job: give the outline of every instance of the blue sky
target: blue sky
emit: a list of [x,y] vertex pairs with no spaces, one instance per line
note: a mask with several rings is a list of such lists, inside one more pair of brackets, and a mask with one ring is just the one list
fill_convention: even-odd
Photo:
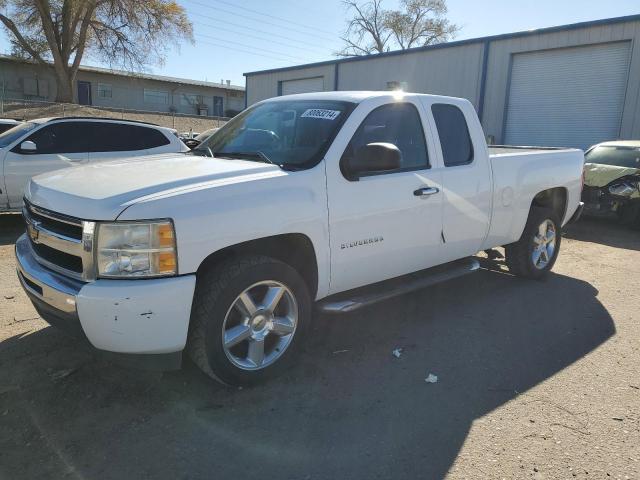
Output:
[[[201,80],[217,81],[229,79],[235,84],[243,85],[245,72],[331,59],[341,45],[339,35],[344,30],[346,14],[339,0],[177,0],[186,8],[194,26],[195,45],[185,44],[169,52],[164,66],[149,65],[148,72]],[[462,27],[456,39],[463,39],[640,13],[639,0],[483,0],[448,0],[449,19]],[[7,53],[9,49],[6,34],[0,34],[0,52]],[[397,6],[397,0],[386,0],[385,5],[391,8]],[[87,58],[86,64],[99,65]]]

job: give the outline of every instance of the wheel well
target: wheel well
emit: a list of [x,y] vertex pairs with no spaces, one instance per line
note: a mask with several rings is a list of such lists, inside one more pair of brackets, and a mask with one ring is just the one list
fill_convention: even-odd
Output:
[[538,206],[550,208],[554,210],[561,222],[563,221],[566,211],[567,203],[567,190],[562,187],[558,187],[545,190],[537,193],[532,202],[532,206]]
[[238,256],[249,254],[269,256],[286,263],[298,271],[308,286],[311,298],[315,298],[318,285],[318,271],[315,251],[311,240],[305,234],[285,234],[257,239],[226,247],[209,255],[198,267],[197,276],[204,269],[214,268],[222,262]]

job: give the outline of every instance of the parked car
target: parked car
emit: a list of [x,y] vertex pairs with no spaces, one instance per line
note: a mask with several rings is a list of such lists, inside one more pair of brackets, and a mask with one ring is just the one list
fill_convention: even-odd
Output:
[[199,145],[207,139],[217,131],[220,129],[216,127],[217,128],[212,128],[205,131],[197,135],[192,138],[183,139],[183,142],[191,149],[193,149]]
[[640,228],[640,141],[613,141],[599,144],[589,148],[585,154],[583,203],[585,203],[585,211],[593,214],[616,215],[622,223]]
[[12,119],[8,119],[0,118],[0,134],[24,122],[21,121]]
[[185,152],[189,150],[170,129],[140,122],[80,117],[68,117],[64,118],[44,118],[21,123],[0,135],[0,162],[3,166],[4,188],[0,193],[0,211],[17,210],[21,209],[24,187],[32,176],[78,164],[91,163],[130,156]]
[[67,325],[96,348],[122,360],[130,359],[139,366],[156,362],[164,369],[179,367],[184,349],[205,373],[228,384],[252,383],[289,368],[308,331],[314,306],[327,313],[345,313],[406,292],[475,271],[479,264],[472,256],[478,251],[505,245],[507,265],[513,274],[538,279],[549,273],[559,253],[562,226],[579,215],[584,152],[570,149],[489,148],[473,106],[467,100],[438,96],[384,92],[327,92],[280,97],[256,104],[234,118],[190,154],[104,163],[34,177],[26,190],[26,232],[15,244],[20,282],[42,316],[52,324]]

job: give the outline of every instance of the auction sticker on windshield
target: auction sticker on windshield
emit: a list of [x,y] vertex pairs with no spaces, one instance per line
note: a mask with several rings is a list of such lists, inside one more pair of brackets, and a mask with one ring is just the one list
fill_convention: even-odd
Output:
[[308,109],[299,117],[304,118],[314,118],[321,119],[334,120],[340,115],[340,111],[324,109]]

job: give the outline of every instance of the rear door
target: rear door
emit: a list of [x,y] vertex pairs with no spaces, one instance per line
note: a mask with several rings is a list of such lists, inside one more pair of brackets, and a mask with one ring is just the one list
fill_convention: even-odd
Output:
[[171,143],[167,137],[157,129],[137,125],[108,122],[92,122],[91,127],[89,154],[89,161],[100,161],[119,158],[157,153],[166,151],[165,147]]
[[[438,264],[441,245],[441,216],[442,196],[439,192],[441,180],[431,134],[421,105],[412,99],[390,103],[388,98],[378,98],[359,105],[344,126],[329,152],[334,158],[327,158],[327,172],[331,257],[331,273],[330,292],[335,293],[420,270]],[[345,178],[340,167],[357,148],[377,141],[395,144],[403,154],[401,168],[393,171],[369,174],[354,181]],[[434,189],[435,194],[422,197],[413,192],[430,187]]]
[[[6,155],[4,165],[5,181],[10,208],[19,208],[22,204],[22,200],[24,189],[30,178],[36,175],[86,162],[88,158],[87,150],[88,146],[87,127],[87,122],[68,121],[46,124],[13,147]],[[30,141],[36,144],[36,151],[23,151],[20,146],[25,141]]]
[[469,102],[462,100],[458,101],[425,96],[422,101],[435,127],[437,152],[440,159],[443,191],[443,239],[442,262],[458,259],[477,253],[488,232],[490,221],[492,194],[492,184],[488,153],[481,126],[473,107]]

